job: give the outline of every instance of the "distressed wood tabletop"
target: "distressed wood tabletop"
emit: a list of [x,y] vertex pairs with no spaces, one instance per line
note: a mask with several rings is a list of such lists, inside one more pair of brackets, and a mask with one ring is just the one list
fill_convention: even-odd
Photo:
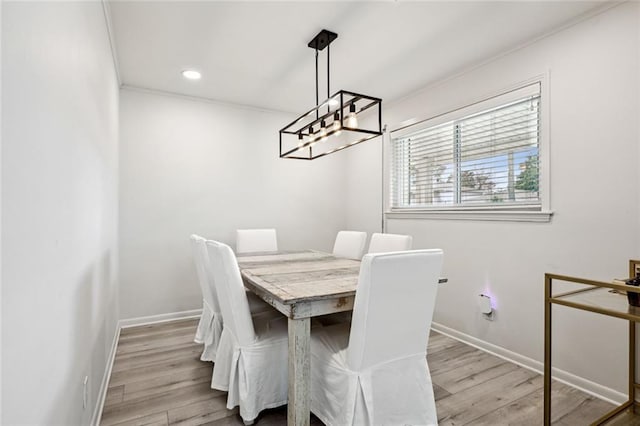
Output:
[[334,257],[330,254],[310,250],[293,252],[280,252],[273,254],[258,254],[238,255],[238,262],[245,285],[258,294],[267,293],[281,303],[289,305],[303,300],[307,301],[354,296],[359,275],[360,261]]

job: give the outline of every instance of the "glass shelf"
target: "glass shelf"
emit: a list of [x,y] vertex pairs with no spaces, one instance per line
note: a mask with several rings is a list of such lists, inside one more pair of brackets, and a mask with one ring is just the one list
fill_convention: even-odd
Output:
[[576,308],[632,320],[640,322],[640,307],[632,306],[628,304],[628,300],[626,294],[618,290],[604,287],[591,287],[578,292],[564,295],[558,295],[551,298],[552,303],[560,304],[570,306]]

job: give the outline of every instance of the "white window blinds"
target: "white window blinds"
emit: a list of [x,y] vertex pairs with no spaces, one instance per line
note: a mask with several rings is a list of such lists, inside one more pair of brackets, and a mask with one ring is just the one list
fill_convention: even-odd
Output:
[[[471,113],[470,108],[457,114],[453,113],[439,118],[440,123],[431,120],[403,130],[401,135],[392,134],[392,166],[391,207],[396,209],[411,208],[463,208],[540,207],[539,168],[539,123],[540,85],[535,84],[474,105]],[[451,120],[451,115],[459,117]]]

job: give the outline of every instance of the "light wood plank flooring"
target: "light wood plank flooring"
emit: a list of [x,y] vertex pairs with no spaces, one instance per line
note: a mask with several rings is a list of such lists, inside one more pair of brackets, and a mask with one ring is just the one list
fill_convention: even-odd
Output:
[[[117,425],[123,426],[166,425],[243,425],[236,410],[226,410],[226,393],[210,389],[212,364],[199,361],[202,345],[193,343],[196,320],[182,320],[174,322],[122,329],[101,422],[102,426]],[[432,332],[428,349],[428,360],[434,385],[439,422],[441,426],[464,425],[542,425],[543,380],[540,375],[437,333]],[[560,383],[553,383],[553,424],[563,426],[588,424],[610,410],[613,406]],[[286,425],[286,407],[264,411],[257,420],[257,425]],[[323,425],[318,419],[312,416],[312,425]]]

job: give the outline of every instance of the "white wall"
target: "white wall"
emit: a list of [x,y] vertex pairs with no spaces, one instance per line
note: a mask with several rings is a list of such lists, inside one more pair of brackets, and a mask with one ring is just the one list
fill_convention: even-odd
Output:
[[[555,213],[550,223],[522,223],[439,220],[388,220],[388,232],[412,234],[416,248],[441,247],[445,252],[444,273],[450,280],[439,292],[434,321],[477,338],[539,361],[543,358],[543,276],[546,271],[606,280],[627,275],[627,259],[640,257],[639,152],[639,3],[629,2],[470,71],[385,107],[384,120],[392,131],[405,119],[428,118],[466,104],[470,101],[549,70],[551,208]],[[624,322],[581,312],[570,312],[561,307],[554,310],[554,366],[619,391],[625,391],[626,363],[626,327]],[[352,149],[349,155],[347,227],[362,227],[371,232],[380,230],[381,177],[379,148],[365,144]],[[477,311],[476,295],[486,291],[494,296],[498,310],[495,322],[484,321]]]
[[[2,231],[2,345],[2,424],[13,425],[23,424],[76,425],[90,422],[117,324],[117,185],[118,89],[101,2],[3,2],[2,21]],[[82,383],[85,375],[89,376],[89,406],[82,411]]]
[[132,318],[201,308],[201,298],[190,251],[189,234],[196,233],[235,246],[235,229],[269,227],[277,228],[280,249],[314,248],[330,251],[337,231],[344,227],[345,177],[345,154],[339,153],[312,161],[278,159],[278,130],[293,119],[291,115],[211,102],[124,89],[120,96],[120,190],[121,318]]

